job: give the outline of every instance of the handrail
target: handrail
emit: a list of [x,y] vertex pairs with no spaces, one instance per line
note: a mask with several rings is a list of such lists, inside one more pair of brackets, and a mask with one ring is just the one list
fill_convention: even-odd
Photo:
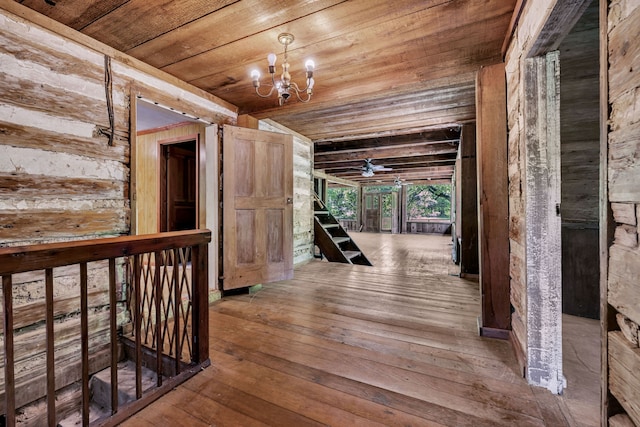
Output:
[[[194,374],[202,367],[208,365],[208,293],[207,274],[208,244],[212,238],[209,230],[185,231],[0,248],[0,276],[2,280],[3,303],[2,312],[4,343],[4,401],[5,425],[12,426],[16,423],[16,407],[24,404],[25,396],[16,399],[15,355],[14,330],[16,326],[13,292],[15,287],[13,279],[14,274],[44,271],[45,305],[42,315],[33,321],[37,324],[44,321],[46,329],[46,385],[42,397],[46,396],[47,425],[57,426],[56,405],[56,377],[54,327],[54,268],[79,265],[80,311],[82,415],[82,425],[89,425],[89,377],[90,373],[89,344],[88,263],[108,260],[108,276],[109,310],[109,346],[111,373],[111,406],[112,416],[94,421],[92,425],[115,425]],[[136,367],[136,400],[118,409],[117,363],[122,332],[117,329],[116,260],[128,270],[123,286],[127,287],[128,307],[132,309],[134,326],[131,334],[135,339],[134,356]],[[142,364],[156,369],[157,382],[156,387],[143,395],[140,386]],[[143,361],[142,336],[149,333],[141,328],[143,323],[151,327],[153,338],[147,343]],[[185,342],[188,347],[187,363],[184,358],[182,346]],[[168,380],[161,379],[170,371]]]
[[190,246],[198,246],[208,243],[211,239],[211,232],[207,230],[190,230],[186,231],[170,232],[142,235],[85,240],[0,248],[0,276],[69,265],[103,260],[107,259]]

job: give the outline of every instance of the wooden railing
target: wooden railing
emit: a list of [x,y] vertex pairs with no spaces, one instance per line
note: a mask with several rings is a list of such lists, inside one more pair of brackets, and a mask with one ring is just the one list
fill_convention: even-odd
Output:
[[[92,425],[115,425],[153,401],[209,364],[208,353],[208,320],[207,245],[212,237],[210,231],[188,231],[35,245],[0,249],[0,275],[2,279],[4,352],[4,402],[5,426],[16,425],[16,408],[41,397],[48,416],[41,423],[56,427],[59,420],[56,411],[56,391],[76,379],[64,367],[56,365],[54,325],[70,315],[61,306],[68,306],[54,298],[54,268],[78,265],[79,284],[80,350],[79,377],[81,388],[81,416],[83,425],[89,425],[89,407],[90,403],[89,376],[101,367],[89,356],[94,337],[89,336],[90,296],[95,300],[95,292],[89,292],[88,265],[103,264],[108,271],[108,294],[109,330],[107,364],[110,368],[110,381],[111,416],[92,421]],[[28,325],[43,324],[46,332],[46,384],[39,396],[25,396],[22,390],[35,389],[33,384],[18,384],[20,393],[17,399],[15,338]],[[30,309],[27,323],[14,315],[28,311],[14,305],[14,292],[21,293],[20,284],[14,284],[14,276],[37,271],[44,271],[44,302],[38,310]],[[135,400],[119,407],[118,394],[118,364],[122,347],[135,363]],[[156,386],[143,393],[141,379],[142,365],[156,372]],[[118,324],[117,313],[128,309],[131,321]],[[118,306],[118,295],[127,295],[126,301]],[[25,359],[24,354],[19,354],[18,359]],[[64,378],[55,372],[65,372]]]

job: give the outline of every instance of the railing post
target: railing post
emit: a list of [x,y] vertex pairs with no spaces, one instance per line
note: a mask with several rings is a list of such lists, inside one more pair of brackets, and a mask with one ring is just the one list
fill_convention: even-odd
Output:
[[56,427],[57,423],[56,418],[56,406],[55,402],[56,398],[55,379],[55,357],[54,353],[55,347],[54,324],[54,312],[53,307],[54,303],[53,282],[53,269],[49,268],[45,270],[45,284],[46,306],[46,356],[47,378],[47,415],[49,427]]
[[209,358],[209,350],[208,309],[208,245],[205,244],[192,247],[192,260],[193,305],[194,315],[192,331],[193,335],[194,350],[193,361],[200,364]]
[[5,385],[5,403],[6,425],[10,427],[15,426],[15,385],[14,362],[14,344],[13,321],[13,307],[12,284],[12,276],[2,276],[2,282],[4,306],[3,315],[4,337],[5,342],[4,351]]
[[181,309],[181,294],[179,284],[179,252],[177,249],[173,249],[173,274],[171,280],[173,281],[174,299],[174,334],[175,356],[175,369],[176,375],[180,373],[180,368],[182,353],[181,338],[182,336],[180,327]]
[[89,349],[88,302],[88,280],[87,263],[83,261],[80,265],[80,291],[81,323],[81,355],[82,377],[82,426],[89,426],[89,408],[90,404],[89,375]]
[[115,414],[118,410],[118,375],[117,371],[118,355],[117,315],[116,286],[116,262],[115,258],[109,258],[109,299],[110,321],[110,338],[111,342],[110,349],[111,353],[110,364],[111,392],[111,414]]
[[[162,326],[161,307],[163,295],[163,280],[161,277],[161,268],[162,266],[165,270],[167,262],[163,259],[161,251],[156,251],[154,254],[155,265],[154,274],[155,301],[154,299],[155,315],[155,321],[156,365],[156,384],[159,388],[162,384],[162,361],[164,338],[162,331]],[[149,310],[149,317],[152,316],[151,310]]]

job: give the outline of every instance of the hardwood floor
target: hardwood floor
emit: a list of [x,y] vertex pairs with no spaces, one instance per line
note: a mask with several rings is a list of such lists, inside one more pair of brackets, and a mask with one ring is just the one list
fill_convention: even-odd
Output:
[[450,260],[450,237],[352,233],[359,246],[374,263],[374,267],[360,266],[313,261],[296,269],[295,279],[266,285],[255,294],[226,297],[212,306],[210,312],[211,366],[129,420],[125,425],[136,426],[176,425],[193,426],[376,426],[561,426],[574,424],[563,400],[543,390],[530,387],[517,373],[517,367],[509,342],[478,337],[476,319],[479,313],[478,284],[452,275],[457,270]]

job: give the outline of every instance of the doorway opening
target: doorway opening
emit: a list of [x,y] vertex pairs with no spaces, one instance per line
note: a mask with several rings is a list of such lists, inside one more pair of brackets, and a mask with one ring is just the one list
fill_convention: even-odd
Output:
[[398,208],[398,191],[377,191],[373,190],[372,192],[366,191],[363,195],[364,200],[363,203],[364,208],[363,213],[364,218],[363,225],[364,232],[375,232],[390,233],[394,234],[398,232],[399,215]]
[[[600,332],[598,318],[600,314],[599,281],[599,247],[600,127],[599,2],[584,1],[574,4],[559,4],[551,15],[567,17],[565,31],[548,32],[543,28],[525,64],[525,125],[526,193],[527,337],[527,376],[530,383],[548,388],[555,393],[561,394],[573,418],[581,424],[590,425],[599,423],[598,407],[587,409],[571,402],[600,400]],[[557,21],[550,17],[545,26],[556,29]],[[585,393],[592,393],[592,398],[585,397]]]
[[159,142],[161,152],[159,174],[160,189],[159,210],[160,216],[159,227],[161,232],[189,230],[198,228],[198,201],[197,144],[197,138],[186,141],[170,142]]

